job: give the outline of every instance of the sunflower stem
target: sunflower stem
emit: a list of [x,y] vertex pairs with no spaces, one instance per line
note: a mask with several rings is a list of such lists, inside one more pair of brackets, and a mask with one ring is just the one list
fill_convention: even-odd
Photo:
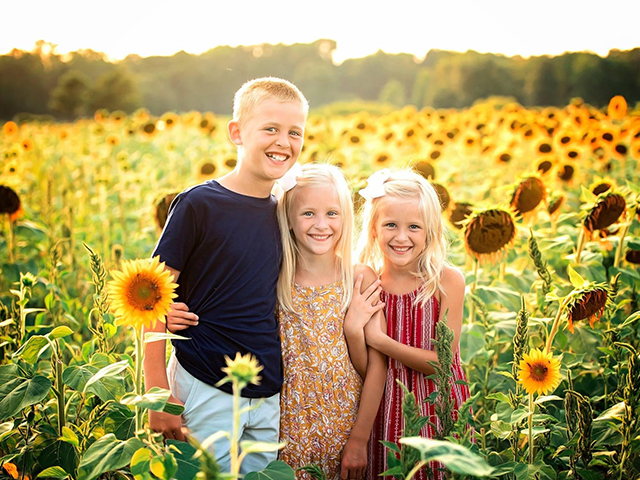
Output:
[[557,333],[561,316],[567,304],[569,296],[561,303],[559,308],[553,324],[545,346],[545,354],[550,352],[553,339]]
[[240,392],[241,388],[237,379],[233,378],[232,380],[233,390],[233,422],[230,446],[230,462],[232,478],[238,479],[240,466],[239,461],[238,440],[240,424]]
[[575,257],[575,263],[578,264],[580,263],[581,253],[584,247],[584,246],[586,239],[585,229],[581,226],[580,225],[580,230],[578,240]]
[[533,416],[535,407],[533,400],[533,392],[529,396],[529,405],[528,426],[529,448],[529,464],[534,464],[534,450],[533,425]]
[[[142,328],[134,328],[135,334],[135,391],[136,395],[143,395],[142,381],[143,365],[143,351]],[[144,412],[141,407],[135,405],[135,432],[136,436],[141,435],[143,428],[143,422]]]
[[5,214],[6,221],[8,226],[7,229],[7,240],[8,248],[9,262],[12,263],[15,261],[14,252],[14,247],[13,222],[10,217],[9,214]]
[[616,251],[614,261],[614,268],[618,268],[621,259],[624,243],[625,237],[628,231],[631,221],[625,222],[625,224],[620,235],[619,242]]

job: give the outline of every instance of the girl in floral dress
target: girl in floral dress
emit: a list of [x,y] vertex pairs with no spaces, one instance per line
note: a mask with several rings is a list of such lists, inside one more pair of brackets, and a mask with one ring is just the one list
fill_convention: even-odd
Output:
[[[397,443],[404,428],[401,410],[403,391],[395,380],[399,379],[415,396],[422,414],[438,425],[433,405],[424,402],[436,388],[434,382],[426,377],[434,373],[433,367],[427,362],[438,360],[433,345],[436,324],[448,310],[447,321],[455,336],[452,346],[454,357],[452,369],[453,379],[467,381],[461,366],[458,346],[462,323],[465,280],[461,272],[446,263],[446,246],[439,199],[433,187],[421,176],[409,170],[394,172],[383,170],[374,174],[361,194],[366,200],[363,216],[362,236],[359,243],[360,261],[374,267],[380,274],[383,290],[381,294],[387,325],[386,334],[371,324],[365,326],[366,344],[388,356],[388,369],[384,398],[377,416],[370,445],[370,465],[367,472],[367,479],[374,479],[387,469],[385,448],[379,441]],[[455,417],[460,406],[470,395],[466,384],[453,383],[451,396],[455,404]],[[423,468],[413,477],[421,480],[432,478],[438,480],[445,479],[441,464],[433,462],[430,466],[434,475],[427,478],[427,469]],[[431,425],[426,425],[419,435],[432,439],[435,433]]]
[[[285,191],[277,206],[283,245],[283,263],[278,285],[278,313],[282,346],[284,382],[281,394],[280,440],[287,442],[278,457],[295,469],[313,463],[321,467],[329,479],[364,478],[367,463],[368,441],[381,398],[386,376],[386,362],[381,354],[366,346],[363,327],[373,317],[381,329],[380,315],[379,282],[371,269],[363,266],[352,267],[353,209],[350,190],[343,175],[337,167],[323,164],[295,166],[279,183]],[[306,472],[297,471],[298,478],[311,478]]]

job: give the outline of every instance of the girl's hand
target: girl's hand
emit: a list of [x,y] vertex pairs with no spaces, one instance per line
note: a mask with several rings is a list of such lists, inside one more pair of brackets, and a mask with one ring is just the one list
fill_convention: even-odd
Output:
[[387,328],[386,324],[386,320],[383,314],[376,315],[368,321],[364,328],[365,338],[367,345],[373,348],[376,348],[376,346],[380,340],[387,336],[386,332]]
[[185,329],[191,326],[198,325],[199,318],[196,314],[189,312],[189,307],[185,304],[180,302],[171,304],[166,320],[166,327],[169,332],[174,333]]
[[353,297],[345,319],[346,327],[351,330],[362,330],[366,324],[373,315],[384,308],[385,304],[379,300],[382,289],[379,278],[373,282],[362,292],[362,284],[364,276],[359,274],[354,285]]
[[342,454],[340,476],[341,480],[358,479],[364,478],[367,465],[367,441],[361,442],[353,440],[350,438],[344,448]]

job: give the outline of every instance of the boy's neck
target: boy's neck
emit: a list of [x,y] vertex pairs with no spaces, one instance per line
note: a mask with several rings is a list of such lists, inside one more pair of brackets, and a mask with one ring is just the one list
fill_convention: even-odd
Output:
[[259,198],[264,198],[269,197],[273,188],[275,181],[265,180],[258,179],[238,169],[234,169],[234,170],[216,180],[218,183],[227,189],[239,194]]

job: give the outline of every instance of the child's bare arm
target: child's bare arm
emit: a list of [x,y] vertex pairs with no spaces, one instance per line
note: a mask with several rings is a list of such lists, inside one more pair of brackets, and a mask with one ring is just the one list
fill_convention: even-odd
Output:
[[[169,389],[169,385],[166,370],[166,345],[165,340],[159,340],[151,343],[147,343],[145,347],[144,366],[145,388],[148,390],[153,387],[157,387]],[[182,419],[180,415],[173,415],[163,412],[158,412],[149,410],[149,420],[150,428],[154,431],[163,433],[165,438],[172,439],[185,440],[182,430]],[[161,322],[157,322],[153,329],[144,329],[144,334],[148,331],[165,332],[165,324]],[[173,282],[177,280],[180,272],[169,267],[166,267],[173,276]],[[183,404],[180,400],[171,395],[168,400],[172,403]]]
[[[387,372],[387,366],[386,357],[378,351],[369,347],[367,371],[361,394],[361,398],[356,421],[345,446],[343,450],[341,468],[341,479],[361,478],[364,476],[367,464],[367,448],[371,432],[380,404],[384,390]],[[370,320],[382,328],[384,327],[383,314],[379,312]]]
[[380,302],[380,294],[381,290],[380,283],[372,269],[363,265],[358,265],[355,269],[356,280],[354,286],[353,297],[344,320],[344,331],[352,363],[362,378],[365,378],[368,359],[367,348],[364,332],[364,327],[374,314],[383,308],[384,304]]
[[[375,328],[370,328],[368,324],[365,330],[367,344],[410,368],[428,375],[435,373],[432,366],[427,362],[437,362],[436,351],[408,346],[392,339]],[[444,292],[441,299],[440,317],[448,308],[447,323],[454,333],[454,340],[452,346],[453,351],[457,350],[462,324],[462,317],[465,283],[464,277],[459,270],[446,266],[442,280],[442,288]]]

